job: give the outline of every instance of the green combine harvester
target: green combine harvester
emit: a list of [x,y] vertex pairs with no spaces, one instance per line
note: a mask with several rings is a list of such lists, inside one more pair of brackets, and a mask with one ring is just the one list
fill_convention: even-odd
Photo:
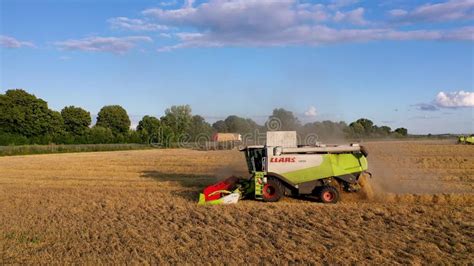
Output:
[[474,144],[474,135],[469,135],[471,136],[460,136],[458,140],[458,143],[463,144]]
[[327,145],[301,146],[297,145],[297,133],[292,131],[281,131],[277,132],[268,132],[266,145],[258,146],[248,146],[240,150],[245,154],[250,177],[246,178],[231,177],[214,185],[207,187],[200,196],[199,205],[233,204],[244,198],[259,200],[266,202],[276,202],[285,196],[306,196],[315,197],[324,203],[337,203],[340,198],[340,191],[357,192],[362,188],[359,183],[360,177],[368,170],[367,154],[366,150],[358,144],[342,145]]

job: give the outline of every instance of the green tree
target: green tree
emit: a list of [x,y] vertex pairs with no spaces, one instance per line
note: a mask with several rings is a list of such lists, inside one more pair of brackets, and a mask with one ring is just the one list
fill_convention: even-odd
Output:
[[142,141],[149,144],[152,143],[156,143],[160,142],[160,136],[161,124],[160,120],[155,117],[149,116],[144,116],[137,126],[137,131],[141,137]]
[[129,143],[142,143],[142,139],[138,131],[136,130],[130,130],[128,134],[128,136],[126,142]]
[[39,142],[43,143],[53,138],[53,136],[60,133],[63,126],[63,122],[60,114],[49,109],[47,103],[41,99],[20,89],[16,89],[14,90],[8,90],[4,95],[0,95],[0,131],[16,135],[24,136],[33,140],[32,143]]
[[304,137],[308,136],[308,134],[317,134],[319,140],[339,140],[344,138],[348,128],[347,124],[344,122],[335,122],[324,120],[326,121],[309,123],[304,125],[299,132]]
[[378,135],[385,137],[385,136],[389,136],[391,133],[392,129],[390,127],[386,126],[382,126],[377,128]]
[[227,117],[224,122],[225,122],[227,130],[227,132],[232,133],[246,134],[251,133],[259,127],[253,120],[249,119],[242,118],[234,115],[230,115],[232,116]]
[[361,137],[365,136],[365,129],[363,125],[361,123],[357,122],[354,122],[349,125],[350,131],[350,135],[353,137]]
[[206,136],[208,140],[212,134],[213,129],[211,125],[207,122],[205,120],[202,116],[198,115],[194,115],[192,118],[191,125],[188,132],[190,136],[192,141],[197,141],[198,137],[201,136]]
[[74,135],[83,135],[89,127],[91,123],[91,117],[90,113],[83,109],[78,107],[70,106],[65,108],[61,111],[61,115],[63,119],[66,132],[72,133]]
[[161,128],[160,145],[164,147],[170,147],[173,141],[174,142],[175,142],[179,140],[179,137],[176,137],[172,129],[168,126],[162,123]]
[[218,133],[227,133],[228,131],[227,125],[226,124],[224,120],[220,120],[216,122],[212,125],[212,126],[214,130]]
[[[301,122],[299,120],[293,113],[293,112],[286,110],[282,108],[278,108],[273,110],[273,114],[269,117],[269,119],[267,123],[267,129],[271,130],[275,130],[290,131],[299,130],[301,126]],[[278,128],[271,124],[273,122],[271,121],[279,123]]]
[[106,106],[101,109],[98,115],[97,120],[96,126],[101,127],[112,129],[111,130],[114,135],[123,135],[127,134],[131,126],[131,122],[129,117],[126,111],[123,107],[116,105]]
[[188,105],[183,105],[179,106],[173,106],[170,108],[166,109],[165,114],[161,119],[162,124],[170,129],[172,133],[171,140],[174,142],[178,142],[181,138],[185,137],[191,125],[192,121],[192,108]]
[[54,140],[65,133],[64,130],[64,122],[60,112],[54,111],[50,111],[49,130],[48,134]]
[[407,136],[408,134],[408,130],[405,128],[398,128],[393,132],[400,134],[402,136]]
[[370,136],[372,134],[373,130],[374,123],[370,120],[365,118],[362,118],[355,121],[364,127],[364,130],[365,136]]

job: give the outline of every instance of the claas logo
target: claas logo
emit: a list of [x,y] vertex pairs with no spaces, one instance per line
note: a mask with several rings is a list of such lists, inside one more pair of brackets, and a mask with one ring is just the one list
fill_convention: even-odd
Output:
[[273,163],[294,163],[296,162],[296,158],[294,157],[282,157],[278,158],[275,157],[271,158],[270,162]]

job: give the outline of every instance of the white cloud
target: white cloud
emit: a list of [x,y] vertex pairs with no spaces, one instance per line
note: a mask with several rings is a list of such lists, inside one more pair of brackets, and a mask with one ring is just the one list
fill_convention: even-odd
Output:
[[1,47],[10,48],[20,48],[25,47],[34,48],[36,47],[33,43],[25,41],[20,41],[16,39],[13,37],[2,35],[0,35],[0,45]]
[[111,26],[112,28],[117,29],[121,29],[135,31],[161,31],[168,30],[168,26],[158,24],[150,23],[140,19],[132,19],[124,17],[115,17],[117,18],[112,18],[108,20],[108,22]]
[[435,101],[438,106],[448,108],[472,107],[474,107],[474,92],[467,92],[460,90],[462,91],[454,92],[439,92],[437,96]]
[[308,107],[310,108],[303,114],[307,117],[316,117],[318,115],[316,107],[312,106]]
[[73,40],[68,40],[60,42],[56,42],[55,45],[59,48],[63,50],[74,50],[94,52],[109,52],[117,54],[122,54],[126,52],[135,47],[137,43],[144,42],[152,42],[151,38],[147,36],[130,36],[126,37],[90,37],[81,39]]
[[446,33],[444,37],[444,40],[457,40],[470,41],[474,41],[474,26],[469,26],[471,27],[465,27],[457,29],[452,30]]
[[328,12],[327,7],[321,4],[310,4],[307,3],[303,4],[299,4],[295,6],[296,17],[301,21],[309,21],[320,22],[327,21],[331,16],[332,15]]
[[[282,0],[278,1],[266,0],[212,0],[203,3],[187,2],[181,7],[173,9],[151,8],[141,12],[148,18],[152,18],[161,24],[187,30],[174,35],[178,43],[168,46],[159,48],[158,51],[168,51],[179,48],[196,47],[218,47],[229,46],[238,47],[311,46],[323,44],[376,41],[381,40],[441,40],[474,41],[474,27],[470,27],[436,30],[402,30],[391,27],[377,27],[373,25],[385,25],[381,23],[370,24],[364,17],[365,9],[359,7],[349,11],[331,10],[328,5],[305,3],[301,3],[296,0]],[[357,1],[334,1],[332,5],[338,4],[344,6],[353,4]],[[340,26],[334,26],[322,23],[330,21],[341,24]],[[358,25],[358,28],[350,28],[350,24]],[[401,14],[401,11],[393,11],[392,14]]]
[[[282,0],[278,1],[264,0],[212,0],[192,8],[192,1],[185,4],[182,8],[170,10],[158,8],[148,9],[142,12],[146,15],[153,17],[161,22],[179,26],[191,26],[196,28],[222,32],[237,31],[241,32],[250,30],[256,32],[267,30],[275,30],[282,27],[286,27],[295,24],[297,11],[296,7],[295,0]],[[311,4],[306,10],[310,10]]]
[[465,28],[454,31],[433,31],[425,30],[399,31],[391,29],[336,29],[325,26],[299,26],[286,29],[281,31],[271,32],[257,36],[250,34],[240,34],[236,32],[230,32],[223,34],[217,32],[189,33],[181,33],[176,35],[180,41],[178,44],[160,48],[168,51],[179,48],[202,47],[222,47],[226,46],[239,47],[250,47],[293,46],[312,46],[322,44],[344,43],[355,42],[365,42],[381,40],[393,40],[397,41],[414,40],[461,40],[474,41],[473,28]]
[[351,11],[343,13],[344,12],[337,11],[333,19],[334,21],[339,22],[346,22],[357,25],[367,25],[368,21],[365,20],[364,16],[364,12],[365,12],[364,8],[358,8]]
[[474,0],[450,0],[445,2],[433,4],[429,3],[418,7],[411,11],[400,9],[394,9],[389,12],[392,17],[398,21],[410,23],[417,22],[438,22],[460,20],[470,20],[474,19]]

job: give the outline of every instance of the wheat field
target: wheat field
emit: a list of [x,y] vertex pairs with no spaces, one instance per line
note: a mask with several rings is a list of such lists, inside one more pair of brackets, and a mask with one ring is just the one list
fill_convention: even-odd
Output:
[[229,264],[256,263],[263,264],[286,263],[323,264],[471,264],[474,260],[474,147],[458,145],[446,142],[419,142],[374,142],[366,144],[370,153],[369,162],[373,177],[369,182],[365,196],[343,195],[343,201],[335,205],[325,205],[303,199],[286,199],[277,203],[267,203],[245,200],[236,205],[203,207],[196,205],[198,194],[204,187],[230,175],[247,175],[243,156],[237,151],[152,150],[0,157],[0,264],[159,264]]

